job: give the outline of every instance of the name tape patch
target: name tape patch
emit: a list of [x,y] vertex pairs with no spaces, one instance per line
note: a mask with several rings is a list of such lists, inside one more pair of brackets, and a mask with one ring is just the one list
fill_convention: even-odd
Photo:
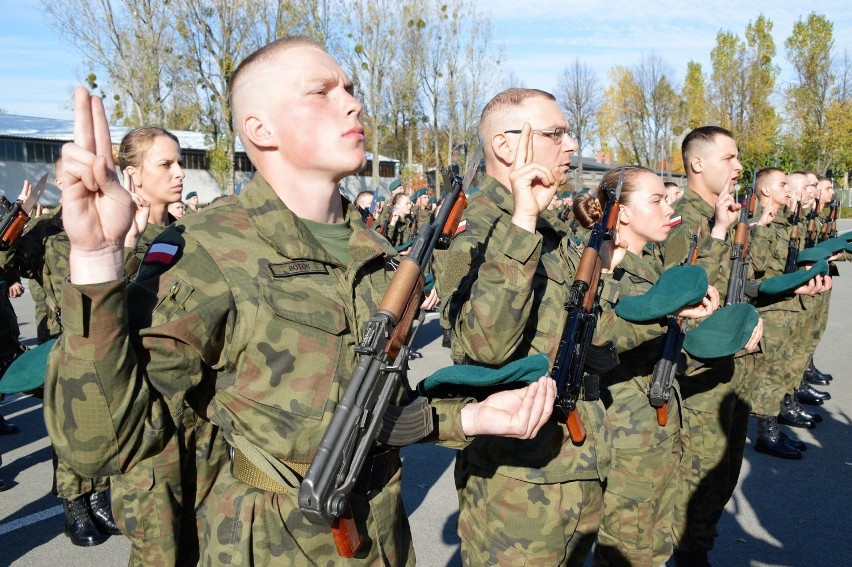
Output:
[[278,278],[309,274],[328,273],[327,267],[323,263],[312,261],[299,260],[290,262],[274,264],[269,264],[270,271],[273,277]]

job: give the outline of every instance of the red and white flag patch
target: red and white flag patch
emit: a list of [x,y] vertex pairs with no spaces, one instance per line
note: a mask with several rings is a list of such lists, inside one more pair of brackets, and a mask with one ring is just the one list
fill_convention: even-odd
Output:
[[467,226],[467,219],[464,219],[459,222],[455,231],[453,235],[454,237],[462,233],[466,230]]
[[160,242],[151,246],[143,259],[143,263],[157,263],[167,265],[171,265],[176,257],[179,249],[176,245]]

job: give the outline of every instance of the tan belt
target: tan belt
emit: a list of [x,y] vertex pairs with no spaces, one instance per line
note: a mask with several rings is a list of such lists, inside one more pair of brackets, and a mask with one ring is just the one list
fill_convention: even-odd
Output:
[[[262,490],[280,493],[294,494],[294,490],[272,478],[257,467],[241,452],[237,449],[233,447],[232,468],[232,475],[238,480],[248,485]],[[306,474],[309,467],[308,463],[297,463],[286,461],[280,461],[286,466],[295,472],[299,477],[303,478]]]

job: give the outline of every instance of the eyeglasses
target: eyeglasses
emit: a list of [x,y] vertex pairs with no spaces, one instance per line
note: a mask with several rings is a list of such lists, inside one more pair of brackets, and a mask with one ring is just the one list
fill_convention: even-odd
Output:
[[[571,130],[560,127],[554,129],[536,130],[532,130],[532,133],[544,136],[549,138],[556,144],[560,144],[566,135],[571,135]],[[523,130],[517,129],[503,131],[506,133],[511,133],[518,134],[522,133]]]

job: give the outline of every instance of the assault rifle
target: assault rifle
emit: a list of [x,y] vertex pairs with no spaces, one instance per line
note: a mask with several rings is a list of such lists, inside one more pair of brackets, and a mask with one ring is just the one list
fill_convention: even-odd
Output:
[[[557,385],[557,405],[565,414],[568,431],[573,442],[579,444],[585,440],[586,431],[578,414],[576,406],[581,393],[587,399],[597,399],[599,393],[597,385],[598,375],[586,373],[587,356],[593,347],[591,343],[600,311],[599,298],[601,287],[600,277],[602,269],[600,253],[604,240],[613,240],[619,207],[618,201],[624,178],[624,169],[622,167],[616,189],[606,186],[600,189],[604,194],[605,202],[601,219],[593,226],[588,242],[583,251],[565,308],[568,312],[567,321],[559,345],[555,363],[551,374]],[[617,364],[617,357],[613,355],[601,365],[595,360],[589,362],[595,372],[608,371]],[[613,348],[610,342],[605,348],[611,352]],[[610,363],[614,358],[615,364]]]
[[816,243],[818,238],[817,219],[821,212],[822,206],[819,200],[819,194],[818,192],[814,203],[808,215],[807,220],[808,218],[807,231],[805,241],[805,248],[812,248]]
[[834,199],[832,202],[832,207],[830,217],[830,225],[829,238],[835,238],[838,236],[837,223],[837,219],[840,215],[840,207],[841,207],[839,199]]
[[744,302],[746,280],[749,264],[750,231],[749,220],[754,211],[756,202],[755,191],[757,172],[755,172],[753,184],[747,189],[745,201],[741,208],[738,222],[735,229],[731,255],[731,270],[728,285],[725,306]]
[[32,190],[25,202],[18,200],[11,204],[5,197],[0,196],[0,251],[6,251],[15,243],[22,233],[30,217],[31,212],[47,185],[48,174],[44,174]]
[[825,218],[822,226],[820,230],[819,241],[821,242],[826,240],[831,237],[832,231],[832,226],[834,226],[836,231],[836,218],[837,208],[836,201],[833,200],[828,203],[829,209],[829,215]]
[[[667,315],[667,330],[661,357],[654,367],[653,377],[650,385],[649,396],[651,406],[656,408],[657,423],[661,426],[667,425],[667,405],[670,399],[671,389],[674,382],[678,361],[685,337],[685,323],[679,322],[677,317],[673,315]],[[690,236],[690,245],[687,257],[683,263],[692,265],[696,263],[699,254],[698,243],[700,235],[700,226],[698,226],[695,233]]]
[[793,226],[788,245],[788,254],[785,266],[784,273],[792,273],[796,271],[798,266],[798,257],[800,238],[798,232],[798,226],[800,221],[801,203],[797,202],[795,212],[792,220]]
[[[387,446],[403,446],[419,440],[432,429],[431,411],[425,398],[419,397],[404,408],[390,407],[390,402],[397,392],[400,379],[404,379],[413,336],[414,319],[419,310],[424,284],[424,274],[436,246],[447,245],[454,234],[466,202],[461,179],[457,177],[437,219],[421,230],[406,257],[402,258],[386,292],[366,327],[363,340],[354,350],[360,355],[359,363],[348,382],[299,490],[298,501],[303,514],[311,523],[330,526],[341,558],[354,556],[362,542],[349,507],[349,499],[369,452],[378,441]],[[390,414],[402,415],[401,423],[411,428],[383,426],[385,420]],[[418,321],[424,321],[421,312]]]

